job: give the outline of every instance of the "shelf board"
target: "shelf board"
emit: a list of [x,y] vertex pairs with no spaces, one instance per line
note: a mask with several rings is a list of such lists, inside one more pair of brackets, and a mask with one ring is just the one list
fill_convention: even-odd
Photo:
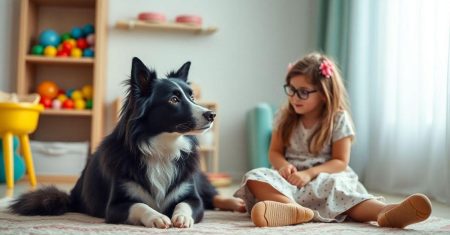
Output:
[[65,109],[46,109],[40,114],[45,115],[66,116],[91,116],[92,114],[92,110],[83,110]]
[[30,1],[40,6],[50,6],[69,7],[88,7],[92,8],[95,7],[95,1],[91,0],[63,0],[65,1],[57,0],[32,0]]
[[175,31],[182,31],[203,34],[210,34],[215,33],[218,29],[215,27],[204,27],[186,24],[170,22],[160,23],[155,23],[138,20],[120,20],[116,22],[115,27],[119,29],[125,29],[129,30],[136,29],[162,30]]
[[26,58],[26,62],[41,64],[72,64],[89,65],[93,65],[94,63],[94,59],[92,58],[81,58],[61,57],[47,57],[43,56],[27,55]]
[[199,151],[204,152],[211,152],[215,151],[215,147],[211,146],[200,146],[199,149]]

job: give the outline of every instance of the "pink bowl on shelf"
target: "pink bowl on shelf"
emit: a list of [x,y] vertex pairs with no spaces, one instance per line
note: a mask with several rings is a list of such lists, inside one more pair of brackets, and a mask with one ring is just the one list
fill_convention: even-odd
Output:
[[203,25],[202,24],[202,17],[195,15],[180,15],[175,18],[175,22],[180,23],[192,25],[199,26]]
[[163,13],[153,12],[142,12],[138,14],[138,19],[144,21],[155,23],[161,23],[166,22],[166,18],[164,14]]

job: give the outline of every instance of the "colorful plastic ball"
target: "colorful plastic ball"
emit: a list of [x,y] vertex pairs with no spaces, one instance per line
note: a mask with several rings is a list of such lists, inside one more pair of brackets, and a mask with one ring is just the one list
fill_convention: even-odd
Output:
[[81,110],[85,109],[86,105],[86,102],[82,99],[75,99],[74,103],[75,109],[80,110]]
[[39,95],[43,98],[46,97],[51,99],[55,98],[58,94],[58,91],[59,89],[55,82],[49,81],[42,81],[38,86],[37,91]]
[[91,85],[84,85],[81,90],[82,93],[84,98],[88,99],[88,100],[92,99],[93,95],[93,89]]
[[86,109],[92,109],[93,107],[93,101],[94,100],[90,99],[86,101]]
[[58,96],[62,94],[65,95],[66,91],[65,93],[65,90],[60,88],[59,90],[58,88]]
[[61,48],[61,49],[58,50],[56,56],[61,57],[68,57],[69,55],[69,53]]
[[71,51],[70,56],[75,58],[79,58],[82,57],[82,50],[78,48],[73,48]]
[[61,103],[65,101],[65,100],[69,98],[64,94],[59,94],[57,97],[57,98]]
[[86,35],[91,34],[95,32],[94,26],[91,24],[88,24],[84,25],[82,30],[83,30],[84,35]]
[[45,47],[50,45],[55,47],[59,45],[61,40],[61,39],[58,33],[53,30],[47,29],[49,30],[45,30],[40,34],[39,39],[39,44],[43,45]]
[[88,44],[85,38],[81,38],[77,39],[77,47],[81,49],[84,49],[88,47]]
[[36,45],[32,47],[32,49],[31,53],[34,55],[42,55],[44,51],[44,47],[41,45]]
[[57,49],[53,46],[46,46],[44,50],[44,56],[51,57],[52,57],[56,56],[57,52]]
[[65,40],[71,39],[71,37],[70,33],[65,33],[61,35],[61,40],[63,41],[67,41]]
[[67,97],[71,97],[72,94],[75,89],[71,88],[69,89],[67,89],[66,94]]
[[74,101],[71,99],[66,99],[62,104],[62,108],[65,109],[73,109],[74,107]]
[[74,90],[71,95],[71,97],[73,100],[82,99],[83,99],[83,95],[81,91],[79,90]]
[[63,50],[69,53],[72,49],[74,46],[70,41],[65,41],[61,44],[62,50]]
[[[14,175],[13,177],[14,181],[18,181],[19,180],[24,176],[25,172],[25,165],[24,161],[21,156],[17,153],[14,153],[13,156]],[[3,158],[4,160],[3,152],[4,151],[0,151],[0,160],[1,158],[0,165],[0,182],[2,183],[6,182],[5,169],[4,163]]]
[[62,105],[62,102],[58,99],[54,99],[52,102],[52,108],[55,109],[61,109]]
[[77,39],[81,37],[83,37],[83,32],[81,28],[75,27],[73,28],[72,28],[71,32],[71,36],[75,39]]
[[75,47],[76,47],[76,40],[71,38],[72,39],[68,39],[63,42],[67,42],[71,44],[72,45],[71,49]]
[[52,108],[52,99],[47,97],[41,97],[40,102],[38,102],[44,106],[44,108],[48,109],[51,108]]
[[83,57],[94,57],[94,51],[92,49],[88,48],[87,48],[83,50]]
[[90,46],[96,45],[95,44],[95,35],[93,34],[89,34],[86,38],[86,40]]

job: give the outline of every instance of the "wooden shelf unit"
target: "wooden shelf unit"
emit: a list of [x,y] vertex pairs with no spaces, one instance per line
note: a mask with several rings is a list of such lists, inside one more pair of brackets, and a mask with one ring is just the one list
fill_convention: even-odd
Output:
[[215,27],[205,27],[186,24],[172,22],[156,23],[148,22],[140,20],[120,20],[116,22],[115,27],[119,29],[123,29],[130,30],[134,29],[155,30],[174,31],[189,32],[201,34],[210,34],[215,33],[218,29]]
[[[80,88],[84,85],[90,84],[93,88],[93,110],[57,110],[47,109],[41,114],[38,129],[30,138],[41,141],[88,141],[90,145],[90,150],[93,151],[104,136],[103,127],[104,92],[105,76],[107,24],[107,0],[21,0],[17,77],[17,92],[20,96],[36,92],[38,84],[46,79],[54,82],[63,89]],[[95,58],[46,57],[30,55],[31,47],[37,44],[39,35],[44,29],[52,29],[60,34],[71,31],[72,27],[81,27],[89,23],[95,26]]]

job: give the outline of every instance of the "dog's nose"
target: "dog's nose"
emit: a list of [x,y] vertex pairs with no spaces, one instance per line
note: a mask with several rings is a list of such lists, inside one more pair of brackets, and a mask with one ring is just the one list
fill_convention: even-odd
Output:
[[204,113],[203,114],[203,115],[209,122],[213,122],[216,115],[216,113],[212,111],[208,111]]

